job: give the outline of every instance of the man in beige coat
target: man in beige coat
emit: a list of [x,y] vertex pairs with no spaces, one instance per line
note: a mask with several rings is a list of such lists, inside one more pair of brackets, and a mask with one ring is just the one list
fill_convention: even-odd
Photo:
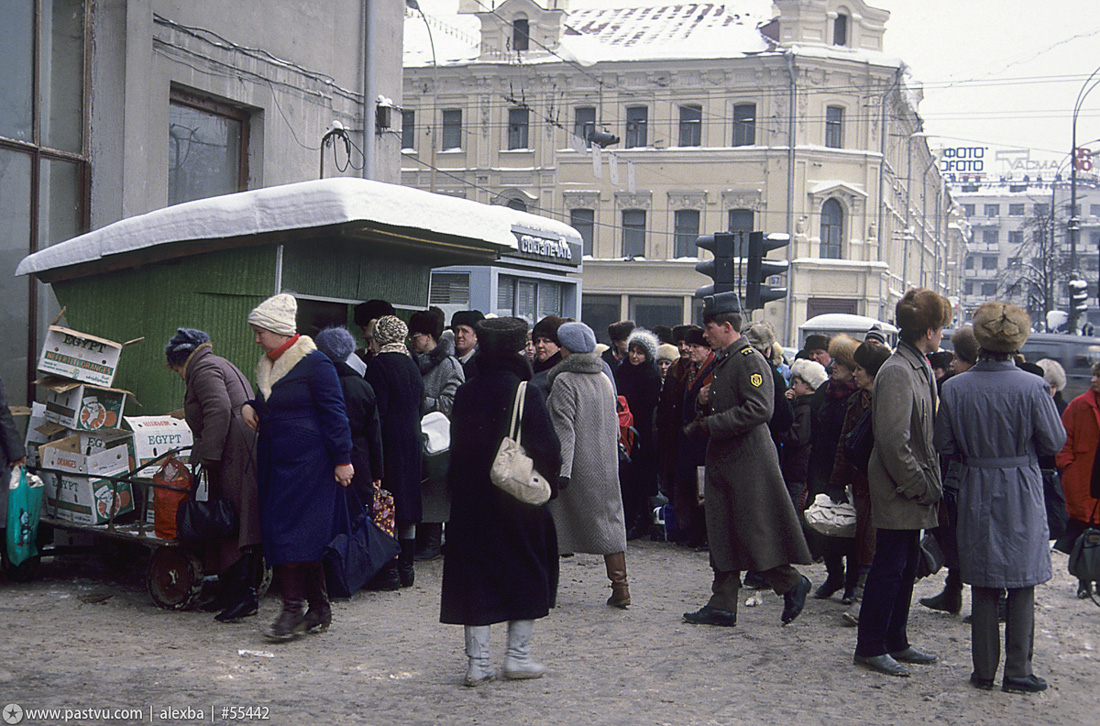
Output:
[[868,467],[872,523],[877,528],[875,557],[865,585],[854,663],[891,676],[909,676],[905,663],[930,664],[937,658],[909,645],[906,627],[919,553],[919,530],[935,528],[938,523],[938,504],[942,491],[939,462],[933,439],[937,394],[936,381],[926,356],[939,349],[943,327],[950,319],[950,303],[931,289],[910,289],[896,306],[896,322],[900,329],[898,349],[882,366],[875,378],[872,402],[872,416],[875,444]]
[[811,559],[795,509],[787,492],[768,425],[774,409],[774,384],[769,362],[740,335],[742,318],[736,293],[721,293],[707,298],[704,313],[706,339],[717,354],[713,381],[703,394],[707,399],[702,415],[684,430],[689,435],[698,429],[707,432],[705,499],[706,521],[714,577],[710,602],[697,611],[684,614],[684,621],[695,624],[730,626],[735,624],[741,570],[759,571],[776,593],[784,595],[783,624],[791,623],[801,612],[812,583],[791,565],[809,563]]

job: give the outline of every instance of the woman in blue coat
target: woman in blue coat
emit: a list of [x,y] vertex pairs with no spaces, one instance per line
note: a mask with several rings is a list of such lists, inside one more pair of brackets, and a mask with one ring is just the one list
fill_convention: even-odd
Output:
[[[323,550],[336,534],[336,522],[344,521],[345,498],[341,488],[349,485],[354,475],[350,430],[340,385],[333,362],[317,349],[310,337],[296,334],[296,301],[290,294],[278,294],[251,311],[248,321],[255,334],[255,341],[265,352],[256,369],[258,397],[241,409],[247,423],[257,430],[261,532],[265,556],[274,567],[282,588],[283,610],[263,634],[272,641],[290,640],[312,629],[325,629],[332,619],[321,561]],[[303,614],[303,601],[309,601],[309,611]]]

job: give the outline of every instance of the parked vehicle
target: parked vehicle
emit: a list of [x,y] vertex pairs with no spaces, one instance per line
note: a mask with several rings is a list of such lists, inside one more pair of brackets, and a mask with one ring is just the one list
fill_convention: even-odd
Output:
[[[1085,392],[1089,387],[1091,375],[1091,366],[1100,359],[1100,338],[1074,335],[1047,333],[1032,333],[1020,352],[1028,361],[1033,363],[1041,359],[1048,358],[1056,361],[1062,365],[1066,372],[1067,384],[1063,392],[1063,398],[1068,401]],[[947,350],[952,350],[950,339],[953,330],[945,330],[941,347]]]
[[891,348],[896,346],[898,329],[894,325],[865,316],[850,314],[830,313],[816,316],[809,319],[798,328],[798,341],[800,349],[807,337],[813,334],[824,334],[830,337],[842,333],[847,334],[857,340],[862,341],[866,333],[875,325],[880,326]]

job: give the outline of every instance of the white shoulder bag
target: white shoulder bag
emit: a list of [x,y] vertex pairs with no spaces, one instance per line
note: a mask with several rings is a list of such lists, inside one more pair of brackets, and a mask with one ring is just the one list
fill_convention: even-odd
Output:
[[490,479],[492,483],[521,502],[536,506],[544,504],[549,500],[551,493],[549,482],[545,477],[535,470],[533,461],[526,453],[521,443],[522,420],[526,387],[526,381],[521,381],[517,389],[508,435],[502,439],[490,471]]

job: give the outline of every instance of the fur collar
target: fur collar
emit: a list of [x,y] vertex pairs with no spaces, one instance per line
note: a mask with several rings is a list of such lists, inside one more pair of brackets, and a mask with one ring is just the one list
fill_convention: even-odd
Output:
[[257,386],[265,400],[269,398],[273,387],[310,353],[318,349],[309,336],[301,335],[298,340],[277,359],[273,361],[265,355],[261,357],[256,369]]
[[441,338],[438,342],[437,346],[431,351],[425,354],[416,354],[415,358],[422,375],[426,375],[432,370],[437,367],[447,359],[452,356],[454,351],[453,344],[446,338]]
[[603,361],[594,353],[574,353],[564,359],[548,372],[548,381],[552,384],[555,378],[562,373],[595,374],[603,373]]

